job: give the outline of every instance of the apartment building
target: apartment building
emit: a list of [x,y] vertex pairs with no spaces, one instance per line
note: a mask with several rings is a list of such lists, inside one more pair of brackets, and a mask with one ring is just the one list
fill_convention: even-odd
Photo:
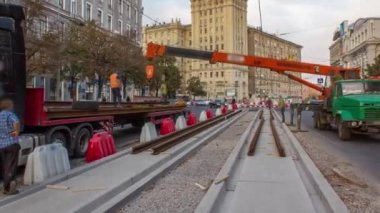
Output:
[[[285,76],[269,70],[268,69],[251,67],[249,74],[249,92],[252,96],[259,97],[279,97],[280,95],[284,97],[289,96],[301,96],[302,90],[302,85],[289,79]],[[248,48],[249,54],[263,57],[267,57],[277,59],[297,61],[301,61],[301,52],[302,46],[280,38],[274,35],[264,32],[257,28],[249,27],[248,30]],[[301,77],[301,73],[295,73],[289,72],[296,76]]]
[[[64,29],[70,21],[81,22],[95,20],[103,28],[114,33],[123,34],[130,33],[136,37],[136,42],[140,44],[141,38],[142,15],[143,13],[142,0],[42,0],[45,11],[44,14],[40,20],[36,22],[36,29],[42,33],[47,31],[54,26],[60,26]],[[0,0],[3,3],[10,3],[14,4],[25,5],[25,0]]]
[[347,67],[357,67],[361,68],[363,77],[367,74],[365,70],[367,68],[367,64],[371,64],[374,63],[374,59],[380,54],[380,17],[369,17],[367,18],[361,18],[357,20],[353,23],[350,23],[347,21],[342,22],[339,27],[334,33],[333,43],[330,47],[330,56],[331,64],[336,65]]

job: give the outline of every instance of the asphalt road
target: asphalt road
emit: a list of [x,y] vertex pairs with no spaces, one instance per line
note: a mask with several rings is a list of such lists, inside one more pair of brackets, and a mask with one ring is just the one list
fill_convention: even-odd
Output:
[[[321,146],[324,146],[330,150],[338,157],[349,163],[353,165],[355,169],[369,179],[376,183],[380,184],[380,135],[371,136],[365,135],[353,135],[352,140],[348,141],[341,141],[338,137],[337,128],[330,130],[323,131],[315,129],[312,116],[312,112],[308,111],[302,112],[302,128],[310,132],[310,137],[319,137],[318,143],[319,142]],[[288,118],[287,123],[289,120],[289,116]]]

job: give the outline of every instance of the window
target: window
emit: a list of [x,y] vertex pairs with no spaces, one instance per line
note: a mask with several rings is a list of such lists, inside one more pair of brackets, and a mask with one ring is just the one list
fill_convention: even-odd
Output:
[[42,16],[39,21],[39,29],[37,30],[40,30],[36,33],[39,34],[36,36],[40,37],[47,32],[48,28],[48,21],[46,16]]
[[126,31],[129,35],[130,33],[130,25],[128,23],[126,26]]
[[224,77],[224,71],[221,71],[221,77]]
[[59,6],[62,8],[64,8],[64,1],[62,0],[58,0]]
[[224,50],[224,44],[221,44],[221,50]]
[[213,50],[213,45],[210,45],[210,50]]
[[113,0],[108,0],[108,8],[112,9],[113,5]]
[[92,7],[91,3],[88,3],[87,1],[86,6],[85,15],[85,19],[86,21],[90,21],[92,18]]
[[131,10],[129,2],[127,5],[127,10],[128,18],[131,19]]
[[97,18],[101,26],[103,25],[103,11],[100,9],[98,9]]
[[119,0],[118,3],[118,10],[120,14],[123,14],[124,10],[123,12],[124,7],[123,9],[124,4],[123,6],[123,0]]
[[210,78],[214,77],[213,76],[213,73],[211,71],[210,73]]
[[76,6],[77,8],[76,1],[77,0],[71,0],[71,11],[70,9],[71,13],[72,14],[76,14],[77,13],[77,9]]
[[138,14],[138,10],[136,8],[135,11],[135,23],[138,23],[139,18]]
[[123,34],[123,24],[122,20],[118,20],[118,31],[121,33],[119,34]]
[[112,16],[110,15],[108,15],[107,20],[107,25],[108,29],[112,31]]
[[219,77],[219,73],[217,71],[216,73],[216,77],[218,78]]
[[205,78],[207,78],[207,72],[204,73]]

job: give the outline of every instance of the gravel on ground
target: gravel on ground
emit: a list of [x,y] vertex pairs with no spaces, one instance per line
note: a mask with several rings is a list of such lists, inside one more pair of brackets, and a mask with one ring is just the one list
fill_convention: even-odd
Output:
[[128,202],[119,212],[131,212],[135,213],[144,212],[153,212],[157,213],[164,212],[179,212],[184,213],[189,212],[193,212],[207,191],[200,188],[207,187],[217,175],[241,136],[253,118],[255,112],[247,112],[249,113],[233,124],[221,134],[217,136],[213,140],[203,147],[191,157],[176,168],[161,178],[142,192],[134,199]]
[[319,134],[318,135],[312,132],[297,132],[295,135],[316,165],[329,182],[333,188],[347,206],[350,212],[357,213],[367,212],[370,213],[380,212],[380,187],[370,181],[363,178],[352,165],[341,159],[337,159],[336,155],[324,147],[320,146],[319,140],[323,140]]

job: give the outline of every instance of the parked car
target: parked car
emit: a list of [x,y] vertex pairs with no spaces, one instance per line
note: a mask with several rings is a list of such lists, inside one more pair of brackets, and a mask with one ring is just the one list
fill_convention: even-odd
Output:
[[210,101],[209,106],[211,108],[217,108],[221,107],[222,103],[222,101],[220,100],[216,100],[214,101]]
[[204,100],[196,100],[195,103],[196,106],[207,106],[207,102]]

